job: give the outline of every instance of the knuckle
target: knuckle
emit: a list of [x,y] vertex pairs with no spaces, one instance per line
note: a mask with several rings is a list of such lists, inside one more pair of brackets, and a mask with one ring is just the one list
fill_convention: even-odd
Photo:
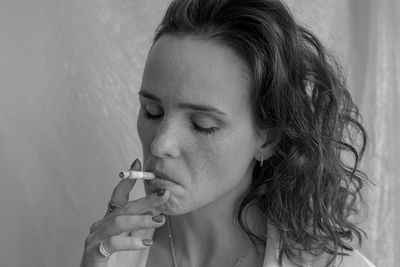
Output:
[[119,237],[117,236],[111,236],[109,239],[108,244],[111,249],[116,250],[118,248],[119,242]]
[[117,216],[113,218],[112,223],[115,228],[119,229],[124,228],[125,222],[125,217],[123,216]]
[[113,224],[115,228],[124,230],[130,227],[130,223],[131,225],[130,216],[124,215],[118,215],[120,216],[116,216],[113,220]]
[[140,226],[144,226],[148,225],[152,223],[151,216],[145,215],[147,216],[138,216],[136,217],[137,223]]
[[138,241],[138,239],[134,237],[130,238],[127,240],[127,242],[129,247],[134,249],[138,247],[139,246]]
[[84,241],[85,247],[89,247],[91,244],[93,240],[93,236],[94,235],[90,234],[85,238],[85,243]]
[[99,223],[98,221],[94,223],[90,226],[90,233],[93,233],[96,229]]

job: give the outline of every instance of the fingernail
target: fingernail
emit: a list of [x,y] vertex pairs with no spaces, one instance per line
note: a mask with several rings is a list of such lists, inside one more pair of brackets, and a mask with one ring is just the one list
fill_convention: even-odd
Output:
[[165,190],[160,190],[159,191],[158,190],[156,194],[158,195],[156,196],[163,196],[165,194]]
[[160,223],[164,221],[165,216],[163,215],[156,215],[158,216],[153,216],[152,219],[154,221]]
[[131,169],[133,169],[135,165],[136,164],[140,161],[138,160],[140,159],[136,158],[131,165]]
[[154,242],[150,239],[143,239],[142,242],[143,245],[147,246],[151,246],[153,243]]

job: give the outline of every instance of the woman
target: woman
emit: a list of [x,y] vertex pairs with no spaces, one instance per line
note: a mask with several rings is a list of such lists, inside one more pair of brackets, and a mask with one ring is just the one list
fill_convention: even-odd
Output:
[[[92,225],[86,241],[81,266],[331,266],[373,266],[365,257],[352,248],[351,242],[354,238],[361,242],[363,232],[349,220],[349,216],[357,212],[357,205],[361,199],[360,191],[367,178],[357,167],[365,147],[366,137],[364,129],[358,121],[358,112],[335,65],[331,63],[315,36],[295,23],[289,11],[279,0],[177,0],[172,2],[157,31],[147,59],[139,95],[141,107],[137,122],[137,127],[143,150],[143,165],[136,159],[130,169],[151,172],[158,178],[145,181],[146,197],[128,203],[128,196],[135,180],[122,180],[114,190],[106,216]],[[353,156],[354,160],[349,161],[347,155]]]

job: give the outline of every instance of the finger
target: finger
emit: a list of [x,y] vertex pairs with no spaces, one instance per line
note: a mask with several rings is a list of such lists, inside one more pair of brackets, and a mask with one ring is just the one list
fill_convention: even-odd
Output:
[[152,229],[160,227],[166,222],[165,215],[158,215],[154,216],[148,215],[119,215],[121,216],[116,216],[103,225],[97,229],[96,234],[97,236],[110,237],[108,236],[120,235],[126,232],[138,231],[141,230]]
[[[137,180],[133,179],[121,179],[121,180],[118,184],[114,189],[112,194],[111,199],[120,206],[122,206],[126,204],[129,200],[129,195]],[[139,159],[136,159],[132,164],[130,170],[139,171],[141,170],[141,163]]]
[[143,239],[139,237],[130,236],[122,235],[115,235],[117,236],[113,236],[108,239],[104,240],[103,245],[104,243],[104,248],[111,253],[117,252],[118,251],[137,250],[144,249],[150,247],[153,243],[154,242],[150,239]]
[[91,234],[92,233],[98,230],[102,223],[103,223],[103,219],[97,221],[91,225],[89,233]]
[[95,262],[103,262],[108,259],[100,252],[100,245],[102,241],[102,249],[106,251],[104,252],[111,254],[119,251],[139,250],[143,249],[148,248],[154,243],[151,239],[144,239],[137,237],[133,237],[121,235],[119,236],[113,236],[98,242],[90,246],[91,250],[95,250],[94,253],[95,258],[94,259]]
[[161,213],[156,209],[165,202],[169,199],[170,193],[168,190],[160,190],[160,191],[133,201],[129,202],[123,207],[116,210],[107,216],[96,222],[92,225],[90,229],[90,234],[96,231],[108,222],[108,224],[112,223],[118,216],[129,215],[158,215]]
[[129,214],[134,215],[147,213],[154,214],[158,214],[157,209],[160,205],[164,204],[169,198],[170,194],[169,190],[160,190],[160,191],[133,201],[128,202],[123,208],[119,209],[117,214]]

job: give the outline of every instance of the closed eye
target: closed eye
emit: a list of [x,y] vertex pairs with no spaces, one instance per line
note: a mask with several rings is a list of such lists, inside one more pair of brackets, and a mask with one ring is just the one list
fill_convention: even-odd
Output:
[[[215,134],[216,130],[218,130],[218,128],[216,127],[204,128],[199,126],[193,122],[191,122],[191,128],[201,134],[206,135]],[[158,115],[154,115],[149,112],[145,110],[142,110],[143,117],[149,120],[155,120],[159,119],[164,115],[162,114]]]

